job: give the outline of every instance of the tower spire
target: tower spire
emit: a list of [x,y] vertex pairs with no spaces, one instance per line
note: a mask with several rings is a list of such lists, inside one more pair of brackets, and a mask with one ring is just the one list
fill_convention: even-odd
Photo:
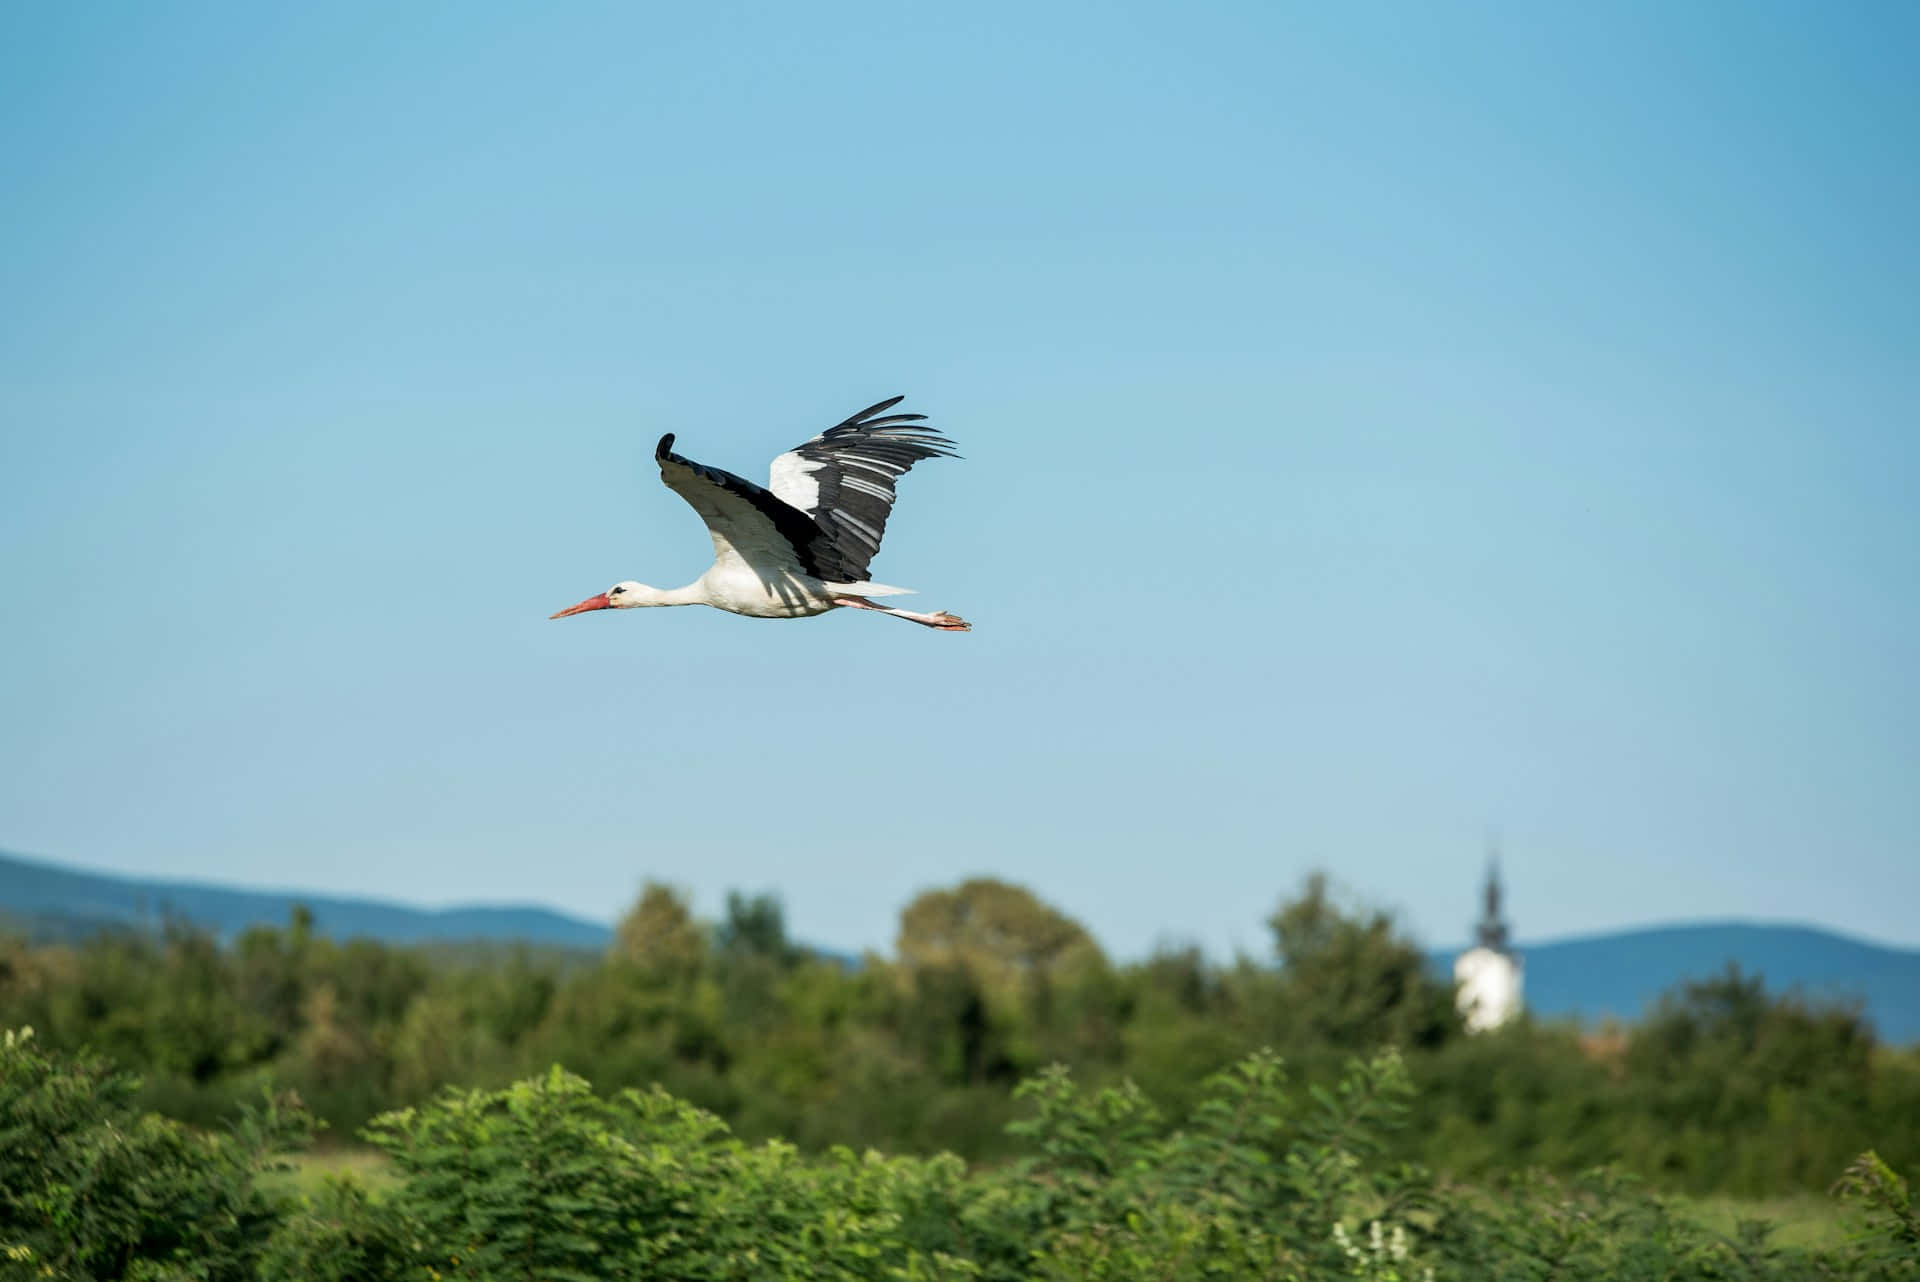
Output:
[[1476,944],[1456,958],[1454,969],[1460,1011],[1469,1032],[1483,1032],[1498,1027],[1522,1012],[1522,959],[1510,948],[1509,929],[1502,912],[1502,888],[1498,839],[1490,840],[1481,919],[1476,927]]
[[1508,926],[1501,913],[1502,890],[1500,878],[1498,845],[1494,843],[1490,849],[1484,893],[1483,915],[1476,928],[1476,938],[1479,945],[1497,952],[1507,952],[1509,941]]

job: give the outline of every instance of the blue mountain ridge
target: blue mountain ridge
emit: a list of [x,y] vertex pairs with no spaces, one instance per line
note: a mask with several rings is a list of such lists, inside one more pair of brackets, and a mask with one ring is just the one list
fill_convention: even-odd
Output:
[[296,903],[313,912],[316,930],[337,938],[364,936],[401,944],[448,941],[509,940],[574,948],[603,949],[612,935],[608,926],[532,905],[466,906],[434,910],[375,900],[273,890],[252,890],[207,883],[148,880],[91,872],[0,853],[0,914],[35,934],[68,934],[102,927],[156,925],[168,917],[185,919],[226,939],[256,925],[284,925]]
[[[1822,1000],[1857,1001],[1884,1040],[1899,1044],[1920,1042],[1920,952],[1861,941],[1817,927],[1743,922],[1693,922],[1522,944],[1526,1006],[1538,1017],[1633,1021],[1679,982],[1717,975],[1730,962],[1764,978],[1771,992],[1795,991]],[[229,938],[254,925],[284,925],[296,903],[313,911],[317,930],[338,938],[365,936],[396,944],[497,941],[600,951],[612,937],[607,925],[532,905],[465,906],[434,910],[369,899],[118,876],[0,853],[0,919],[34,935],[67,937],[104,927],[152,926],[173,915]],[[1436,972],[1450,976],[1453,950],[1429,953]]]
[[[1524,966],[1523,989],[1526,1007],[1538,1018],[1576,1018],[1586,1023],[1638,1020],[1666,992],[1683,981],[1709,978],[1736,962],[1745,974],[1762,976],[1769,993],[1793,992],[1815,1001],[1857,1002],[1883,1041],[1902,1045],[1920,1041],[1920,951],[1875,944],[1807,925],[1728,921],[1676,923],[1514,946]],[[1436,969],[1450,976],[1454,952],[1431,954]]]

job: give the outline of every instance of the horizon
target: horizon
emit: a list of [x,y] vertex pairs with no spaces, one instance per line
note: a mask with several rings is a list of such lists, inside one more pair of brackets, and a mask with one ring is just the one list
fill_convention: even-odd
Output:
[[[1426,939],[1470,928],[1490,832],[1505,851],[1509,917],[1545,938],[1589,934],[1629,919],[1786,918],[1920,948],[1920,366],[1920,85],[1902,55],[1920,35],[1913,7],[1553,10],[1092,5],[923,11],[860,1],[741,18],[728,10],[391,9],[358,1],[282,13],[240,3],[0,12],[0,561],[0,836],[143,879],[269,882],[398,901],[535,898],[576,916],[619,912],[647,878],[685,887],[709,908],[729,889],[774,890],[809,936],[880,951],[916,890],[995,875],[1066,909],[1119,957],[1189,940],[1216,957],[1264,951],[1263,914],[1316,866]],[[683,584],[711,559],[700,520],[657,480],[653,441],[742,476],[860,407],[898,392],[960,451],[907,475],[872,573],[976,624],[953,636],[850,610],[774,623],[691,609],[546,615],[622,579]]]
[[[266,897],[282,896],[299,901],[326,901],[402,909],[435,916],[469,911],[538,912],[612,931],[632,901],[607,918],[574,913],[549,903],[533,900],[460,900],[433,902],[304,887],[186,878],[165,878],[74,864],[0,846],[0,859],[43,866],[60,871],[160,886],[172,885]],[[1879,950],[1920,955],[1920,947],[1869,936],[1810,919],[1734,917],[1703,917],[1627,922],[1590,931],[1548,936],[1527,936],[1516,927],[1510,949],[1523,955],[1527,947],[1546,947],[1691,928],[1751,928],[1808,931]],[[892,948],[854,949],[812,936],[787,920],[790,935],[800,944],[831,955],[854,957],[869,953],[891,957]],[[1336,896],[1356,901],[1361,908],[1387,910],[1401,929],[1407,927],[1402,915],[1373,902],[1360,890],[1335,881],[1330,885]],[[1458,941],[1442,941],[1409,932],[1409,940],[1427,952],[1439,953],[1472,946],[1466,934]],[[1231,961],[1199,942],[1168,940],[1154,947],[1196,947],[1212,963]],[[1153,949],[1135,956],[1110,953],[1094,929],[1087,931],[1116,964],[1134,964],[1151,958]],[[711,924],[719,917],[696,899],[688,902],[696,920]],[[1078,922],[1070,904],[1046,901],[1053,909]],[[1275,907],[1298,887],[1275,892]],[[731,886],[739,893],[779,893]],[[924,890],[948,889],[955,884],[928,887]]]

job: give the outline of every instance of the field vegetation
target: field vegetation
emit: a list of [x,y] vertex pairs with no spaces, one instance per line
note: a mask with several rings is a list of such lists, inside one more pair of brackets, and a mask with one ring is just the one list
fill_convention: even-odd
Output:
[[317,936],[304,915],[224,944],[183,925],[56,946],[0,945],[0,1026],[9,1028],[0,1093],[0,1277],[625,1278],[1904,1278],[1920,1277],[1920,1224],[1907,1189],[1920,1159],[1920,1058],[1879,1044],[1858,1013],[1768,992],[1761,978],[1730,972],[1682,986],[1638,1024],[1603,1035],[1528,1021],[1470,1039],[1417,949],[1384,914],[1345,904],[1316,877],[1273,912],[1274,957],[1214,965],[1189,949],[1114,965],[1079,924],[1014,885],[980,880],[923,895],[903,912],[894,957],[851,966],[794,947],[773,899],[732,895],[721,922],[699,923],[670,888],[647,886],[604,957],[397,948]]

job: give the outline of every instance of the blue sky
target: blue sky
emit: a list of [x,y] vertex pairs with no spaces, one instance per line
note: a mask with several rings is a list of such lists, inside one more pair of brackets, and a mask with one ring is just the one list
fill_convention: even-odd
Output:
[[[985,872],[1028,884],[1129,957],[1165,941],[1264,952],[1263,916],[1316,865],[1436,943],[1465,937],[1488,833],[1499,832],[1522,938],[1710,915],[1800,920],[1920,945],[1920,249],[1920,88],[1908,66],[1920,19],[1903,5],[1103,5],[13,5],[0,35],[0,847],[121,871],[447,902],[528,900],[611,919],[649,876],[685,885],[711,914],[730,887],[778,890],[800,936],[840,947],[890,947],[898,910],[917,890]],[[874,572],[976,622],[962,637],[851,612],[775,624],[692,609],[545,619],[623,577],[672,587],[704,569],[709,544],[648,460],[663,430],[691,457],[745,473],[853,409],[904,391],[967,455],[913,473]]]

